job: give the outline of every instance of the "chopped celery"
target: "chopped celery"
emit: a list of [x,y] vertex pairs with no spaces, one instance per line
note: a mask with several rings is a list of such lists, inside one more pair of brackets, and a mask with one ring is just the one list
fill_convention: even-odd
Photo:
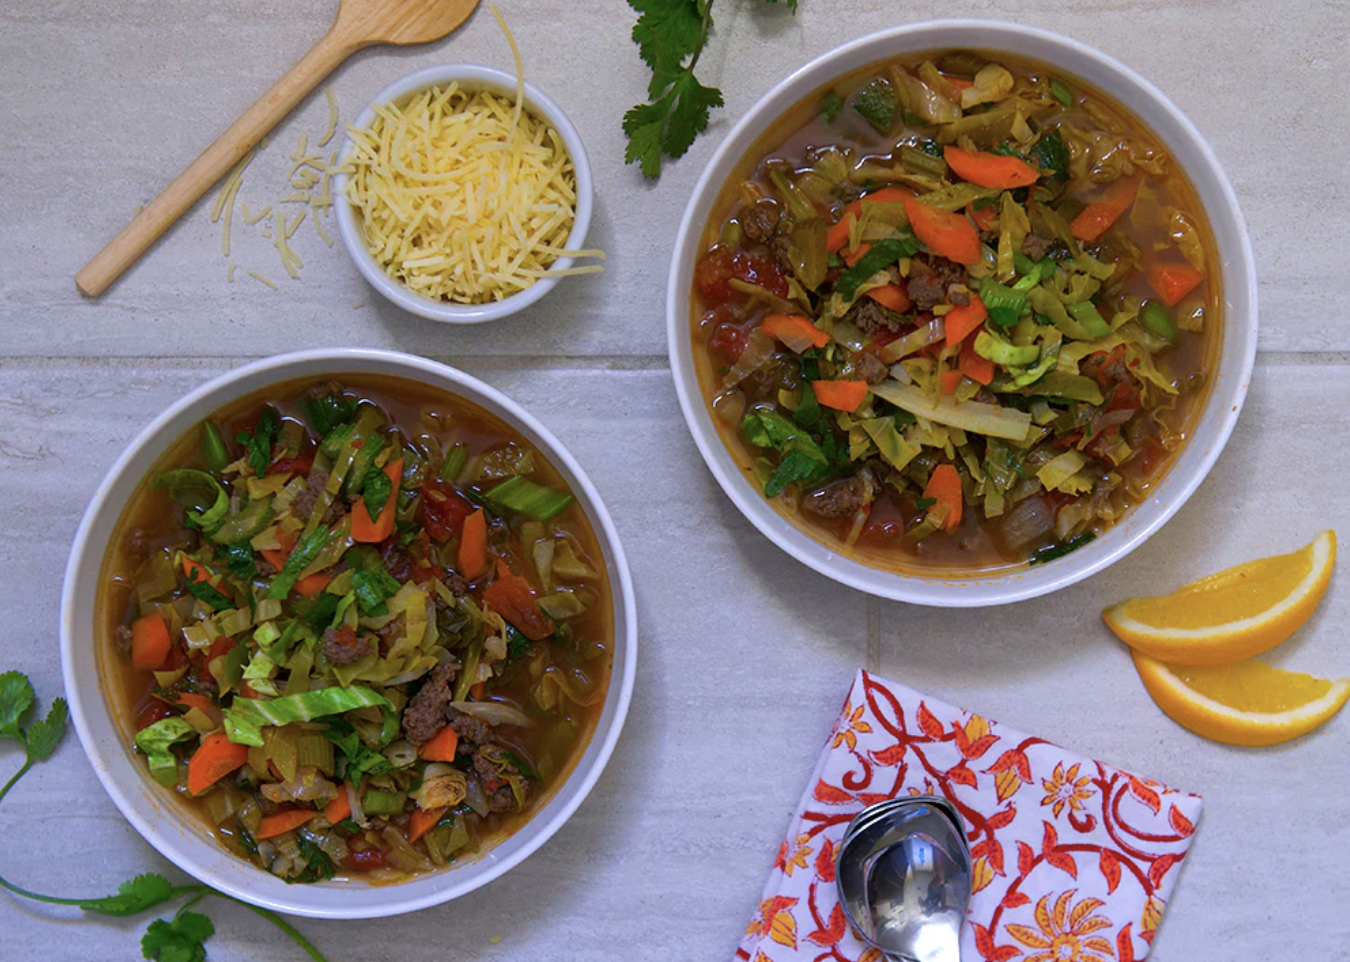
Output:
[[1145,330],[1173,344],[1177,341],[1178,331],[1166,309],[1156,301],[1150,301],[1145,306],[1140,316],[1140,322]]
[[1027,292],[1006,286],[991,278],[986,278],[980,283],[979,296],[989,313],[989,321],[996,327],[1006,329],[1014,326],[1027,306]]
[[366,792],[362,800],[362,807],[365,814],[369,816],[388,816],[402,814],[406,801],[406,796],[402,793],[391,792],[370,788]]
[[504,508],[518,512],[541,521],[554,517],[569,505],[573,499],[570,494],[553,490],[518,475],[502,482],[486,492],[485,497],[490,501]]
[[916,147],[906,145],[901,148],[900,155],[901,163],[911,169],[926,173],[930,173],[940,177],[946,177],[948,170],[946,162],[940,157],[936,157]]
[[1050,92],[1053,98],[1065,107],[1072,107],[1075,99],[1072,89],[1063,81],[1058,78],[1052,78],[1050,85]]
[[237,513],[226,518],[222,524],[210,534],[210,539],[220,544],[238,545],[248,541],[268,527],[275,515],[271,498],[263,498],[251,502]]
[[206,419],[201,422],[199,443],[204,460],[211,471],[221,471],[232,462],[226,440],[219,426],[212,419]]
[[468,459],[468,448],[462,443],[456,443],[447,454],[440,469],[439,476],[444,481],[453,482],[458,476]]
[[1067,309],[1069,314],[1082,325],[1092,339],[1108,336],[1111,332],[1111,329],[1096,307],[1089,301],[1083,301],[1069,305]]
[[977,335],[974,345],[976,354],[1003,366],[1026,366],[1036,362],[1041,351],[1037,345],[1016,346],[982,328]]

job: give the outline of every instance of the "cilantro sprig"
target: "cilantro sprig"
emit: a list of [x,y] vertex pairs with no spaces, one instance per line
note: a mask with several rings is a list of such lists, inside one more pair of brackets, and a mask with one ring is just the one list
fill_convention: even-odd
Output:
[[[694,71],[713,27],[712,11],[714,0],[629,0],[629,4],[640,14],[631,34],[642,59],[653,70],[647,93],[648,102],[634,106],[624,116],[623,129],[629,141],[625,157],[627,163],[638,163],[645,177],[656,178],[660,174],[663,155],[673,159],[683,156],[696,138],[708,125],[711,110],[724,105],[721,90],[699,83]],[[798,0],[781,0],[795,13]],[[776,5],[780,0],[761,0]]]
[[[202,884],[176,885],[158,873],[146,873],[122,883],[114,895],[96,898],[63,898],[36,893],[0,877],[0,886],[15,896],[48,904],[70,906],[98,915],[118,917],[136,916],[180,897],[190,897],[171,918],[152,920],[141,941],[143,958],[157,962],[203,962],[208,957],[204,944],[216,931],[209,917],[189,910],[207,895],[234,901],[279,927],[315,962],[328,962],[323,955],[306,937],[274,912],[240,901]],[[44,718],[32,717],[36,698],[29,678],[17,671],[0,672],[0,741],[13,740],[22,747],[25,757],[23,764],[0,789],[0,804],[34,765],[48,760],[59,746],[66,729],[68,710],[63,698],[55,698]]]

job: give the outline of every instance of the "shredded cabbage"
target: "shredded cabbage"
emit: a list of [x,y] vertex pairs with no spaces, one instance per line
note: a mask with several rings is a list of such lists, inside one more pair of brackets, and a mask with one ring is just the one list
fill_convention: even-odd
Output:
[[1026,439],[1031,419],[1028,413],[996,405],[971,401],[958,403],[949,397],[939,396],[935,401],[920,388],[904,385],[892,379],[872,387],[874,394],[917,416],[925,417],[935,422],[952,426],[974,433],[1020,441]]
[[198,736],[198,731],[183,717],[171,717],[159,721],[138,732],[135,737],[136,746],[146,754],[151,775],[159,784],[172,785],[177,781],[177,761],[169,749],[172,745]]

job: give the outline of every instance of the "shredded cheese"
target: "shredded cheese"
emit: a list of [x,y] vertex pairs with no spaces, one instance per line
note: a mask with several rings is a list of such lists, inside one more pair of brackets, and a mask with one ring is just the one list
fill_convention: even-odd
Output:
[[347,195],[360,216],[367,248],[386,273],[430,299],[466,304],[496,302],[531,286],[540,276],[598,272],[599,266],[550,270],[560,257],[604,256],[597,251],[571,251],[565,246],[575,220],[576,180],[572,159],[556,129],[523,107],[523,72],[519,50],[499,13],[492,9],[512,48],[518,73],[515,101],[483,89],[467,89],[455,84],[432,88],[397,103],[376,106],[376,120],[366,129],[348,128],[353,147],[348,167]]
[[253,278],[273,290],[278,290],[277,285],[267,278],[252,270],[246,270],[247,275]]
[[324,147],[329,143],[335,134],[339,120],[339,111],[337,99],[331,87],[324,89],[329,112],[328,122],[324,133],[318,143],[318,147]]

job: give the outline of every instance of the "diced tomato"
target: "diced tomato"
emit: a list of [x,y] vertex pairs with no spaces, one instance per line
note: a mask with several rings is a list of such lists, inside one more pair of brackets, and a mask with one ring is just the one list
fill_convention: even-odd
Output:
[[539,608],[534,591],[526,580],[512,572],[498,559],[495,578],[484,591],[482,600],[528,638],[535,641],[548,637],[553,631],[552,622]]
[[344,867],[354,871],[369,871],[387,866],[387,861],[384,851],[378,848],[370,848],[362,850],[352,850],[340,861]]
[[171,646],[169,652],[163,665],[160,670],[165,671],[176,671],[188,665],[189,661],[188,655],[182,644],[176,640]]
[[1109,352],[1099,351],[1085,357],[1080,367],[1081,372],[1094,379],[1104,392],[1113,388],[1117,381],[1108,369],[1113,367],[1118,361],[1122,361],[1125,355],[1125,349],[1123,345],[1118,345]]
[[1158,440],[1150,440],[1139,457],[1139,465],[1141,472],[1145,475],[1151,475],[1165,459],[1168,452]]
[[906,530],[903,516],[888,498],[875,502],[872,506],[867,520],[859,537],[860,542],[883,545],[893,543],[902,538]]
[[149,699],[138,711],[136,722],[136,728],[138,732],[147,728],[159,721],[176,715],[173,709],[159,700]]
[[742,251],[733,256],[731,264],[733,276],[746,283],[755,284],[775,295],[784,298],[788,296],[789,290],[786,277],[773,260],[767,257]]
[[1140,405],[1136,390],[1131,386],[1125,383],[1118,383],[1104,410],[1110,412],[1118,410],[1137,409]]
[[277,460],[270,465],[265,473],[269,476],[274,475],[285,475],[288,479],[296,475],[307,477],[312,469],[313,461],[312,456],[305,456],[301,457],[284,457]]
[[732,259],[730,252],[723,249],[717,249],[697,263],[694,272],[694,282],[699,295],[707,304],[719,304],[734,299],[736,294],[730,287],[728,283],[734,276],[731,263]]
[[780,297],[785,297],[789,294],[787,280],[774,261],[764,255],[741,251],[733,253],[723,249],[716,249],[695,266],[695,286],[706,304],[715,305],[734,300],[740,296],[728,283],[733,279],[759,286]]
[[236,642],[232,639],[228,637],[222,636],[216,640],[208,650],[204,661],[208,664],[215,659],[223,656],[229,653],[235,646]]
[[418,517],[433,539],[441,544],[459,536],[465,520],[474,510],[474,506],[450,483],[433,476],[428,478],[422,485]]
[[709,341],[709,350],[724,355],[733,362],[739,359],[747,344],[748,335],[737,326],[729,322],[723,322],[717,326]]
[[1077,444],[1083,438],[1083,430],[1078,430],[1056,438],[1052,441],[1052,445],[1057,448],[1063,450],[1067,449]]
[[871,333],[871,346],[874,348],[880,348],[902,337],[904,332],[897,330],[893,331],[887,328],[879,328]]

